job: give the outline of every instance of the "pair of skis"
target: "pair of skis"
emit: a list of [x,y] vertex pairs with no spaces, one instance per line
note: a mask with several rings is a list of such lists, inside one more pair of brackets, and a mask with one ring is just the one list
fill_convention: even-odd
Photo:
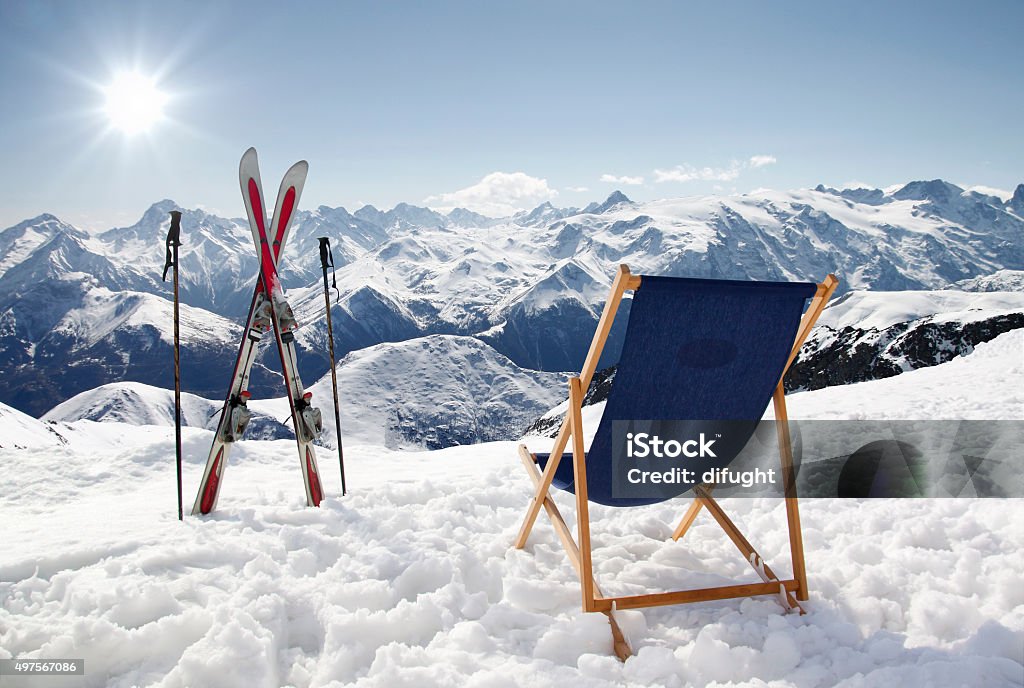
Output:
[[308,164],[302,160],[289,169],[281,183],[271,223],[267,227],[264,201],[256,151],[251,147],[242,157],[239,169],[239,180],[255,245],[260,261],[260,276],[255,288],[230,385],[192,514],[209,514],[216,506],[230,448],[242,436],[251,416],[247,407],[249,379],[258,344],[266,332],[273,330],[282,365],[308,505],[319,506],[323,496],[313,441],[322,431],[321,412],[310,404],[311,393],[305,391],[298,374],[294,332],[298,326],[284,295],[277,269],[277,263],[284,248],[308,171]]

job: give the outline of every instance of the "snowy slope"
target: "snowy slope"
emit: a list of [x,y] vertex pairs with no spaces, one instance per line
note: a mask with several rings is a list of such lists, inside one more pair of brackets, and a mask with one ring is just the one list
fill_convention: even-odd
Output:
[[0,403],[0,449],[22,449],[30,447],[52,447],[66,444],[66,440],[52,424],[48,424],[21,412],[4,404]]
[[[67,423],[82,420],[109,423],[123,423],[135,426],[150,425],[173,426],[175,422],[174,389],[166,389],[135,382],[109,383],[83,392],[56,406],[45,414],[42,420]],[[279,419],[288,417],[287,401],[280,403],[265,404],[257,401],[250,404],[252,416],[245,435],[250,439],[294,438],[294,432]],[[182,425],[215,431],[224,401],[215,401],[187,393],[182,393]]]
[[[291,441],[240,442],[215,516],[178,523],[174,514],[173,430],[81,421],[60,427],[70,443],[56,449],[0,450],[0,466],[8,477],[0,497],[0,518],[11,524],[0,552],[0,657],[85,657],[84,686],[319,686],[323,685],[626,686],[713,684],[827,686],[1018,686],[1024,667],[1024,604],[1018,576],[1024,565],[1024,532],[1018,527],[1022,500],[805,500],[801,507],[811,595],[806,616],[788,615],[769,597],[618,613],[637,656],[620,665],[610,654],[610,634],[602,615],[580,613],[577,577],[543,515],[523,552],[509,549],[532,489],[507,442],[416,453],[365,446],[347,452],[350,497],[340,499],[337,472],[322,471],[329,496],[320,509],[306,509]],[[682,500],[624,511],[591,505],[596,574],[611,595],[757,579],[711,520],[702,516],[681,543],[668,539],[687,502]],[[953,362],[889,379],[792,395],[790,408],[832,409],[854,418],[870,411],[916,417],[1024,418],[1020,404],[1020,333],[1008,333]],[[776,569],[789,568],[784,507],[778,500],[732,500],[729,511]],[[185,431],[186,500],[195,492],[211,433],[191,427]],[[564,514],[572,514],[571,499],[555,494]],[[34,465],[35,471],[9,471],[14,463]]]
[[1000,270],[990,275],[985,275],[970,279],[958,281],[948,288],[966,291],[979,291],[983,292],[998,291],[1024,291],[1024,270]]
[[860,418],[899,419],[1024,419],[1024,329],[1015,329],[978,346],[970,353],[939,365],[907,372],[897,377],[868,381],[787,395],[787,405],[791,417],[799,419]]
[[[338,383],[341,399],[343,433],[356,441],[394,448],[405,447],[437,448],[475,442],[514,438],[541,412],[562,397],[567,377],[562,374],[523,370],[481,341],[468,337],[434,335],[396,344],[383,344],[350,354],[338,366]],[[310,388],[324,413],[327,432],[324,441],[333,444],[334,426],[329,374]]]
[[1003,333],[1024,327],[1024,291],[970,291],[940,290],[891,292],[862,291],[850,292],[833,301],[823,312],[787,378],[787,389],[812,389],[897,375],[908,370],[935,365],[971,352],[976,345],[989,341]]

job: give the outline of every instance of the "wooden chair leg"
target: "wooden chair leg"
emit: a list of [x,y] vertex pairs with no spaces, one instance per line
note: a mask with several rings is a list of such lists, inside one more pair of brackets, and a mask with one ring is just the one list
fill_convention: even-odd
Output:
[[603,612],[608,618],[610,624],[613,642],[613,652],[620,661],[624,662],[633,654],[630,646],[616,620],[613,610]]
[[583,611],[594,611],[594,584],[592,566],[588,496],[586,470],[586,456],[583,443],[581,410],[583,395],[579,378],[574,377],[569,380],[569,412],[571,421],[572,447],[574,474],[574,489],[576,497],[578,541],[580,553],[582,593]]
[[781,461],[789,535],[794,576],[799,585],[796,595],[798,600],[805,601],[809,598],[801,527],[790,436],[783,384],[780,382],[773,395],[773,400]]
[[[673,533],[673,540],[678,541],[688,530],[692,525],[700,511],[705,506],[702,496],[695,489],[694,494],[694,500]],[[714,491],[714,485],[701,485],[700,488],[709,495]]]
[[[569,557],[570,561],[582,579],[580,553],[568,527],[557,506],[549,494],[545,494],[542,503]],[[631,648],[615,618],[613,610],[606,610],[601,613],[604,613],[609,621],[613,642],[613,650],[617,657],[623,662],[633,654]],[[521,460],[536,488],[540,488],[542,476],[537,466],[533,456],[524,445],[519,445],[518,452]],[[594,581],[594,593],[598,598],[603,595]]]
[[687,511],[671,536],[673,540],[678,541],[689,529],[695,520],[703,506],[702,498],[696,497],[691,503]]
[[[549,494],[545,493],[541,501],[544,509],[547,513],[577,573],[580,571],[580,559],[579,550],[574,539],[557,506]],[[542,476],[532,455],[524,445],[519,445],[519,455],[536,489],[541,486]]]
[[541,482],[537,485],[535,494],[529,505],[528,509],[516,538],[514,545],[517,550],[525,547],[529,535],[543,505],[544,499],[551,484],[567,443],[571,426],[571,420],[568,413],[560,430],[548,462],[541,477]]

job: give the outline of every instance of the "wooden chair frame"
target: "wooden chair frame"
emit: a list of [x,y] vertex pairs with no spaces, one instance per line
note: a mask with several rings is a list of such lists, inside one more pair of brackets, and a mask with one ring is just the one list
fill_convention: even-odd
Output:
[[[792,578],[780,580],[760,556],[712,496],[710,487],[694,487],[696,496],[671,537],[676,541],[684,535],[703,508],[707,510],[761,577],[763,582],[638,595],[607,597],[601,593],[593,573],[586,467],[581,412],[584,395],[591,381],[625,291],[640,289],[643,277],[630,274],[628,266],[620,264],[580,375],[569,380],[569,405],[544,471],[538,469],[536,458],[524,445],[519,445],[519,455],[535,486],[535,492],[515,541],[516,549],[524,548],[542,506],[547,513],[581,581],[582,607],[585,612],[604,612],[610,619],[615,654],[624,661],[632,652],[613,615],[615,609],[629,609],[760,595],[778,595],[784,606],[803,612],[798,602],[809,599],[797,497],[794,481],[792,453],[783,385],[785,375],[838,284],[837,278],[831,273],[820,284],[801,320],[792,349],[773,395],[792,560],[794,571]],[[556,470],[570,439],[573,461],[578,545],[549,493]]]

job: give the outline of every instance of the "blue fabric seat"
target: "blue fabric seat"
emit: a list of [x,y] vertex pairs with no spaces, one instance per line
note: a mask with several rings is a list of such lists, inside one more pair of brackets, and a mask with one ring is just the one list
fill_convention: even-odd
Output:
[[[616,420],[668,420],[741,421],[750,430],[730,445],[735,456],[749,439],[763,415],[782,374],[795,341],[806,300],[814,295],[819,285],[810,283],[734,281],[643,276],[641,286],[634,294],[618,368],[604,412],[586,459],[588,500],[611,506],[634,506],[660,502],[667,498],[617,498],[612,496],[612,422]],[[553,486],[573,492],[573,465],[568,447],[556,470]],[[535,454],[542,470],[550,455]]]

